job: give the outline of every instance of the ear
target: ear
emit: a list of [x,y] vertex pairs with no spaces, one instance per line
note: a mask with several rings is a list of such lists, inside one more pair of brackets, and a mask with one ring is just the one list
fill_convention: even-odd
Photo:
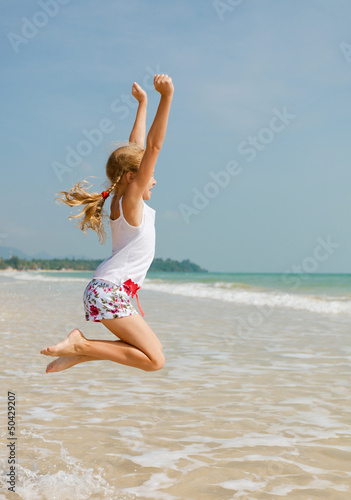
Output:
[[126,179],[128,183],[131,183],[132,182],[134,177],[134,173],[130,171],[129,170],[126,174]]

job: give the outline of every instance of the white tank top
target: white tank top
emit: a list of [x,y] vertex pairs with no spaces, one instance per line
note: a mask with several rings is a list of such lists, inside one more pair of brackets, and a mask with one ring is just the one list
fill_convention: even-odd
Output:
[[120,216],[114,220],[110,219],[112,242],[112,255],[100,264],[94,274],[92,278],[103,279],[119,285],[130,279],[140,287],[143,283],[147,272],[154,258],[155,252],[155,215],[156,211],[150,207],[144,202],[142,221],[140,225],[136,227],[129,224],[124,217],[122,206],[123,194],[119,201]]

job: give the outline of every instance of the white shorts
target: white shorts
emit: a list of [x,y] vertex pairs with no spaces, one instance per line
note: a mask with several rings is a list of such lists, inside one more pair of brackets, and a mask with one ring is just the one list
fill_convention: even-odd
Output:
[[101,319],[110,319],[130,316],[138,313],[132,304],[129,298],[129,294],[125,291],[125,287],[104,280],[93,278],[86,287],[83,297],[85,313],[85,319],[88,321],[100,322]]

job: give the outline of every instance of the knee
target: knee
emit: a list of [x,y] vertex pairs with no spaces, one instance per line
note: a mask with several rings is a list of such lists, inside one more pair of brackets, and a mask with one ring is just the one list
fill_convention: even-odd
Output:
[[162,352],[158,353],[159,354],[151,359],[150,360],[150,364],[148,372],[149,371],[156,371],[162,369],[165,363],[165,358]]

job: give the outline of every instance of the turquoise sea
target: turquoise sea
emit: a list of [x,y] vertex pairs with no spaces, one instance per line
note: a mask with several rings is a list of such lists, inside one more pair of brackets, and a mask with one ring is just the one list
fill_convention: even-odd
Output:
[[[103,360],[82,363],[60,373],[45,374],[46,364],[52,360],[39,354],[42,348],[62,340],[74,328],[80,328],[87,338],[112,339],[113,335],[100,324],[85,322],[82,298],[84,288],[94,273],[1,271],[0,276],[0,336],[2,344],[1,383],[3,390],[1,401],[0,499],[46,500],[123,499],[183,500],[276,499],[313,500],[317,499],[348,500],[351,496],[351,401],[350,397],[351,353],[350,331],[351,311],[351,275],[321,275],[203,273],[149,273],[139,294],[145,318],[161,340],[166,359],[165,368],[156,372],[146,372]],[[16,401],[16,494],[7,490],[8,458],[7,391],[14,392]]]

